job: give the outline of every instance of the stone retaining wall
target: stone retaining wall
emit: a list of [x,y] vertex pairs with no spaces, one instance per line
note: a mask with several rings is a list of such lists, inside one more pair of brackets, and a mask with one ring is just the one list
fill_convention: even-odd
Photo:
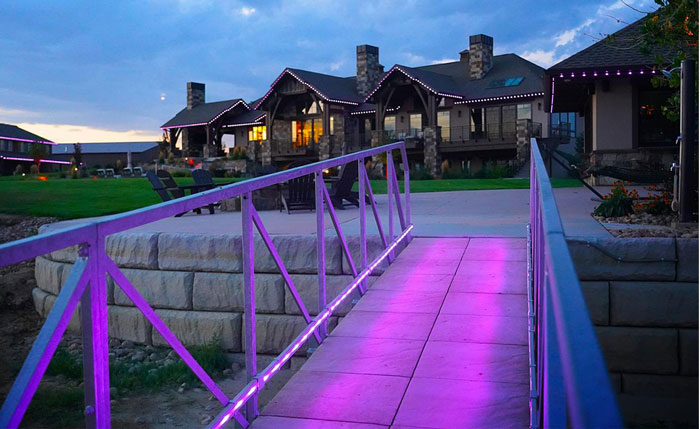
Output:
[[[244,306],[242,265],[240,236],[204,234],[164,233],[121,233],[108,237],[106,244],[107,251],[128,278],[183,343],[187,345],[200,345],[218,338],[228,352],[239,353],[244,351],[243,310]],[[257,236],[255,241],[257,348],[258,353],[274,355],[280,353],[305,326],[301,313],[262,240]],[[316,240],[314,235],[274,235],[272,239],[305,305],[312,315],[318,314],[318,294],[316,260]],[[108,275],[107,281],[108,293],[109,336],[114,338],[158,346],[166,343]],[[77,254],[75,248],[69,248],[36,258],[35,273],[38,287],[33,290],[35,308],[42,316],[46,317],[70,271]],[[343,254],[339,239],[334,235],[326,238],[327,289],[329,300],[349,284],[352,278],[350,266]],[[368,241],[368,259],[374,259],[382,250],[379,236],[369,236]],[[348,301],[336,309],[328,327],[333,328],[352,306]],[[348,242],[355,261],[360,259],[359,237],[349,235]],[[69,332],[80,333],[79,308],[69,324]],[[386,261],[375,270],[374,275],[381,274],[387,265]],[[305,347],[297,353],[304,355]]]
[[582,287],[612,379],[627,424],[634,426],[654,426],[697,425],[698,403],[698,239],[650,238],[609,238],[584,241],[569,240],[569,245]]

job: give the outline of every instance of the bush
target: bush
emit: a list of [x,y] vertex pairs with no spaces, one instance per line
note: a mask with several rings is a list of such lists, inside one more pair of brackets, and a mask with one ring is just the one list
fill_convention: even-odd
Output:
[[117,159],[115,163],[115,172],[119,172],[123,167],[123,164],[121,160],[119,159]]
[[24,169],[22,165],[20,164],[18,164],[15,169],[13,173],[13,175],[21,175],[24,173]]
[[500,178],[508,178],[512,177],[516,174],[517,170],[516,166],[510,165],[497,165],[496,162],[490,162],[485,165],[482,169],[473,175],[473,177],[478,178],[485,178],[489,179]]
[[244,147],[237,146],[233,148],[233,149],[229,154],[229,158],[232,160],[246,159],[246,148]]
[[603,196],[603,201],[594,210],[595,215],[607,218],[612,217],[622,217],[630,214],[634,212],[634,199],[638,199],[638,195],[636,191],[627,191],[622,182],[614,182],[614,186],[608,195]]
[[171,175],[174,177],[190,177],[191,175],[191,171],[187,169],[176,169],[178,170],[173,170],[171,171]]
[[39,167],[35,164],[32,164],[30,168],[30,174],[33,175],[38,175],[39,171]]
[[442,179],[467,179],[472,177],[471,173],[470,173],[469,169],[451,170],[448,169],[442,172]]
[[430,180],[434,178],[426,168],[418,168],[420,169],[416,169],[410,170],[409,174],[410,180]]

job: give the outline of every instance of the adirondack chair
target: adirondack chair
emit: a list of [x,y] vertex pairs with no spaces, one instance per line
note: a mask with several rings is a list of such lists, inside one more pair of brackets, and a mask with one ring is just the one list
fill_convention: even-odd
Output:
[[[185,196],[185,190],[177,185],[172,176],[167,171],[159,170],[157,175],[154,171],[147,171],[146,175],[154,190],[164,202],[167,201]],[[201,214],[201,208],[197,208],[193,210],[196,214]],[[185,214],[186,212],[178,214],[174,216],[179,217]],[[161,174],[162,171],[167,174]],[[158,177],[162,175],[164,177]]]
[[315,182],[313,174],[289,180],[280,190],[281,206],[280,211],[285,210],[289,215],[292,211],[299,210],[315,210]]
[[344,200],[350,203],[345,205],[354,205],[359,207],[359,193],[351,190],[358,177],[358,172],[357,167],[353,164],[350,164],[343,166],[339,180],[333,183],[329,192],[333,204],[336,208],[343,209],[344,207]]
[[[223,186],[231,184],[236,182],[217,183],[214,182],[210,172],[206,170],[202,169],[196,169],[192,171],[192,175],[195,185],[199,186],[198,190],[192,192],[200,192],[204,190],[211,189],[217,186]],[[210,213],[213,214],[214,212],[214,204],[210,204],[209,207]]]

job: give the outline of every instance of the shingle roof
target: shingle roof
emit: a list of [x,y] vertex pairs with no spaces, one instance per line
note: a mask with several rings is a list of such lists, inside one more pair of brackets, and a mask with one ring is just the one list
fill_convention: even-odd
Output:
[[652,47],[649,56],[641,53],[642,35],[642,28],[645,17],[617,31],[603,40],[597,42],[549,68],[548,70],[565,70],[586,68],[644,66],[651,66],[656,64],[655,58],[657,55],[669,60],[674,56],[669,49],[658,46]]
[[[139,153],[144,152],[158,146],[158,142],[148,141],[150,142],[117,142],[95,143],[81,143],[81,153],[86,154],[111,153],[124,153],[128,152],[135,153]],[[59,155],[72,154],[74,151],[74,144],[70,143],[71,144],[58,144],[52,147],[52,155]]]
[[[418,81],[435,93],[457,95],[467,101],[481,100],[487,98],[521,96],[530,94],[543,93],[543,78],[544,69],[529,61],[514,54],[505,54],[493,56],[493,64],[491,70],[481,79],[470,79],[469,64],[457,61],[418,67],[395,66],[387,73],[402,72],[411,78]],[[492,87],[492,82],[517,77],[523,77],[521,83],[515,86]],[[372,92],[366,99],[371,99]]]
[[5,138],[15,140],[34,142],[45,143],[54,143],[47,139],[25,130],[14,125],[0,123],[0,139]]
[[286,75],[290,75],[308,87],[315,92],[321,97],[330,101],[342,102],[352,104],[358,104],[362,102],[362,97],[357,93],[355,76],[349,77],[340,77],[298,69],[290,68],[286,68],[273,83],[267,93],[257,101],[253,108],[257,109],[273,91],[276,84]]
[[225,124],[226,127],[232,127],[245,125],[249,125],[260,121],[265,117],[265,112],[258,110],[249,110],[251,111],[246,111],[238,115],[227,120]]
[[179,128],[183,127],[208,124],[226,112],[232,109],[240,103],[247,108],[247,104],[241,99],[234,99],[222,101],[206,103],[199,105],[189,110],[186,108],[183,109],[167,122],[161,126],[162,129],[171,128]]

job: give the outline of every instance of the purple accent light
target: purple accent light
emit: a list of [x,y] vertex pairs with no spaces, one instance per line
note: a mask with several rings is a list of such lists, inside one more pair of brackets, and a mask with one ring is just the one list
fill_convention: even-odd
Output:
[[407,77],[413,81],[418,83],[430,92],[440,96],[458,99],[462,99],[464,97],[462,95],[447,93],[440,92],[436,90],[430,86],[419,79],[411,75],[407,71],[403,70],[401,66],[396,65],[392,67],[378,83],[373,91],[372,91],[365,97],[364,102],[366,102],[380,89],[383,82],[396,70],[400,71],[402,73]]
[[8,140],[24,142],[36,143],[52,145],[56,145],[57,143],[49,141],[34,140],[28,139],[16,138],[0,136],[0,140]]
[[485,102],[494,101],[506,100],[526,98],[536,97],[544,95],[544,92],[533,92],[535,93],[530,93],[514,95],[493,97],[485,98],[472,99],[455,102],[455,104],[465,104]]
[[[16,157],[0,156],[0,159],[2,159],[20,161],[25,161],[32,162],[35,160],[31,158]],[[47,163],[60,164],[67,165],[72,164],[68,161],[63,161],[46,159],[42,159],[40,163]]]
[[305,81],[295,74],[289,69],[285,69],[270,86],[270,88],[260,101],[255,105],[253,110],[257,109],[268,97],[274,90],[275,85],[287,74],[293,77],[298,81],[306,86],[312,90],[324,100],[330,102],[352,105],[358,105],[358,102],[343,100],[335,99],[331,99],[309,83]]
[[223,115],[233,109],[237,106],[242,103],[249,111],[251,109],[244,100],[239,100],[228,108],[221,112],[211,120],[207,122],[194,123],[190,124],[182,125],[177,125],[165,127],[161,127],[162,130],[174,129],[175,128],[184,128],[198,126],[208,125],[215,121]]

